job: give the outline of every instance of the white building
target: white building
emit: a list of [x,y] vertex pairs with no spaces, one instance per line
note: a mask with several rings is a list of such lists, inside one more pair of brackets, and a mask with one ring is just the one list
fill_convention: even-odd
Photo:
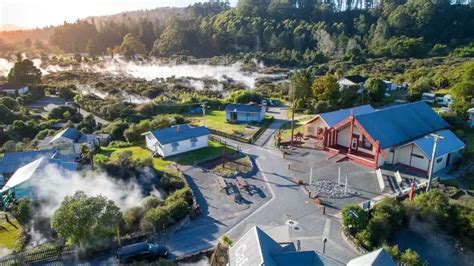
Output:
[[38,149],[43,150],[48,150],[52,149],[57,150],[62,154],[79,154],[81,150],[81,145],[85,145],[92,149],[98,146],[107,145],[110,140],[110,135],[106,134],[84,134],[73,128],[66,128],[55,135],[51,137],[47,137],[44,139],[39,141],[37,145]]
[[365,81],[368,79],[359,75],[354,75],[352,76],[348,76],[340,78],[337,82],[338,83],[340,87],[340,91],[345,90],[343,89],[351,87],[355,86],[359,86],[359,87],[361,91],[364,87]]
[[29,91],[29,87],[26,85],[20,85],[8,84],[9,83],[1,85],[0,86],[0,94],[6,95],[17,96],[22,95],[28,92]]
[[147,148],[155,155],[163,157],[166,157],[186,152],[206,147],[208,146],[208,138],[211,132],[204,126],[196,127],[186,124],[182,124],[158,130],[153,130],[144,134]]
[[252,104],[228,104],[225,109],[226,119],[227,122],[237,122],[250,123],[254,122],[255,123],[259,123],[263,121],[265,117],[266,111],[265,105],[263,106]]

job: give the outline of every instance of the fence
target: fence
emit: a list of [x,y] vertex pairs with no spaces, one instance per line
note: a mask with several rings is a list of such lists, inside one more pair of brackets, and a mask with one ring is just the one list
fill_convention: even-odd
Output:
[[54,247],[46,248],[39,250],[35,250],[18,253],[11,255],[5,257],[0,259],[0,265],[10,266],[11,265],[26,265],[34,263],[52,261],[60,261],[63,257],[67,257],[72,256],[76,254],[76,249],[72,247],[58,246]]

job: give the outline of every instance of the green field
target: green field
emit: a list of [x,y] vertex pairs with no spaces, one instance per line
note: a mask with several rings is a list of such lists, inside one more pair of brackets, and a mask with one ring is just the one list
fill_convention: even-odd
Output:
[[5,214],[2,212],[0,212],[0,248],[4,248],[12,250],[15,248],[15,244],[21,232],[21,227],[17,221],[13,216],[9,214],[9,219],[11,223],[11,224],[6,222],[5,218]]
[[[206,158],[217,156],[224,153],[224,145],[214,141],[209,141],[208,147],[169,157],[164,159],[160,157],[152,157],[150,151],[143,147],[139,146],[135,146],[123,148],[116,148],[102,147],[98,153],[94,157],[94,162],[97,163],[101,161],[116,161],[120,152],[127,151],[132,151],[132,159],[137,160],[139,159],[152,158],[153,168],[158,171],[170,173],[176,173],[176,170],[171,166],[174,162],[183,165],[189,165]],[[234,153],[235,150],[228,148],[228,154]]]
[[[271,119],[271,115],[266,115],[265,120],[260,124],[256,124],[248,125],[241,123],[238,124],[226,122],[225,115],[224,111],[213,110],[206,113],[206,125],[209,129],[219,131],[227,134],[234,135],[238,137],[246,139],[250,139],[262,126],[268,126],[269,122]],[[189,120],[191,124],[199,126],[203,126],[203,119],[202,115],[190,114],[185,116]]]
[[[290,141],[291,137],[291,121],[286,123],[281,127],[282,131],[282,141]],[[304,127],[303,126],[303,122],[299,121],[300,120],[295,120],[295,124],[294,133],[295,134],[299,132],[303,132]]]

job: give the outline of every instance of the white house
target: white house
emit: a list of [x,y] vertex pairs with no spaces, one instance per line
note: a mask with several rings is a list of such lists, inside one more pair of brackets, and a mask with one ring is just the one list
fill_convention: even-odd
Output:
[[11,84],[7,83],[7,84],[0,85],[0,94],[15,96],[23,95],[29,91],[29,87],[26,85],[19,85]]
[[346,76],[341,78],[336,82],[338,83],[340,87],[340,91],[345,90],[343,89],[348,88],[354,86],[359,86],[361,90],[362,89],[363,89],[365,82],[368,79],[359,75],[353,75],[351,76]]
[[398,89],[399,87],[399,85],[390,81],[384,80],[383,81],[384,87],[386,92],[394,91]]
[[186,124],[182,124],[158,130],[153,130],[144,134],[147,148],[155,155],[166,157],[190,151],[206,147],[208,146],[208,139],[211,132],[204,126],[196,127]]
[[226,119],[227,122],[239,122],[250,123],[254,122],[259,123],[263,121],[265,117],[266,110],[267,109],[263,106],[252,104],[228,104],[225,109]]
[[50,149],[58,150],[62,154],[79,154],[81,149],[81,145],[86,145],[91,149],[95,147],[103,145],[107,145],[110,140],[110,135],[106,134],[84,134],[73,128],[66,128],[55,135],[51,137],[46,137],[45,139],[38,141],[37,148],[41,150],[52,150]]

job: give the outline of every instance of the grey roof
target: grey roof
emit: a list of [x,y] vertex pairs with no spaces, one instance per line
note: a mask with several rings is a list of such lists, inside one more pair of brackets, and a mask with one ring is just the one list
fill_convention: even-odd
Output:
[[202,136],[209,135],[210,131],[204,126],[194,127],[187,124],[181,124],[183,125],[178,125],[158,130],[152,130],[151,133],[157,140],[160,144],[164,145],[170,143],[195,138]]
[[62,137],[69,139],[75,142],[78,142],[82,136],[83,138],[84,136],[84,134],[83,134],[74,128],[66,128],[55,135],[50,141],[50,143]]
[[422,100],[417,102],[395,106],[369,113],[354,116],[371,137],[379,141],[382,149],[406,143],[425,136],[433,132],[448,128],[449,125],[440,117]]
[[352,75],[348,76],[342,77],[354,83],[363,83],[368,79],[359,75]]
[[395,262],[393,260],[389,254],[382,248],[379,249],[361,256],[351,260],[348,262],[347,266],[396,266]]
[[[465,145],[455,134],[448,129],[440,131],[435,133],[443,137],[443,139],[439,140],[437,146],[435,158],[448,153],[455,151],[464,147]],[[416,140],[415,139],[414,143],[424,154],[426,157],[431,158],[432,153],[434,144],[434,137],[430,135],[427,136]]]
[[263,107],[258,105],[250,104],[228,104],[226,107],[225,111],[227,112],[228,111],[230,112],[235,111],[240,112],[255,113],[259,113],[261,112]]
[[[294,248],[286,248],[278,243],[257,226],[254,226],[239,240],[229,249],[229,266],[239,265],[256,265],[274,266],[307,265],[311,266],[326,265],[344,265],[340,263],[320,255],[313,251],[295,251]],[[247,259],[244,264],[242,264],[241,260],[243,258]]]
[[2,160],[0,160],[0,173],[12,173],[21,167],[41,157],[46,157],[51,158],[56,152],[56,150],[40,150],[36,151],[29,151],[15,152],[5,153]]

